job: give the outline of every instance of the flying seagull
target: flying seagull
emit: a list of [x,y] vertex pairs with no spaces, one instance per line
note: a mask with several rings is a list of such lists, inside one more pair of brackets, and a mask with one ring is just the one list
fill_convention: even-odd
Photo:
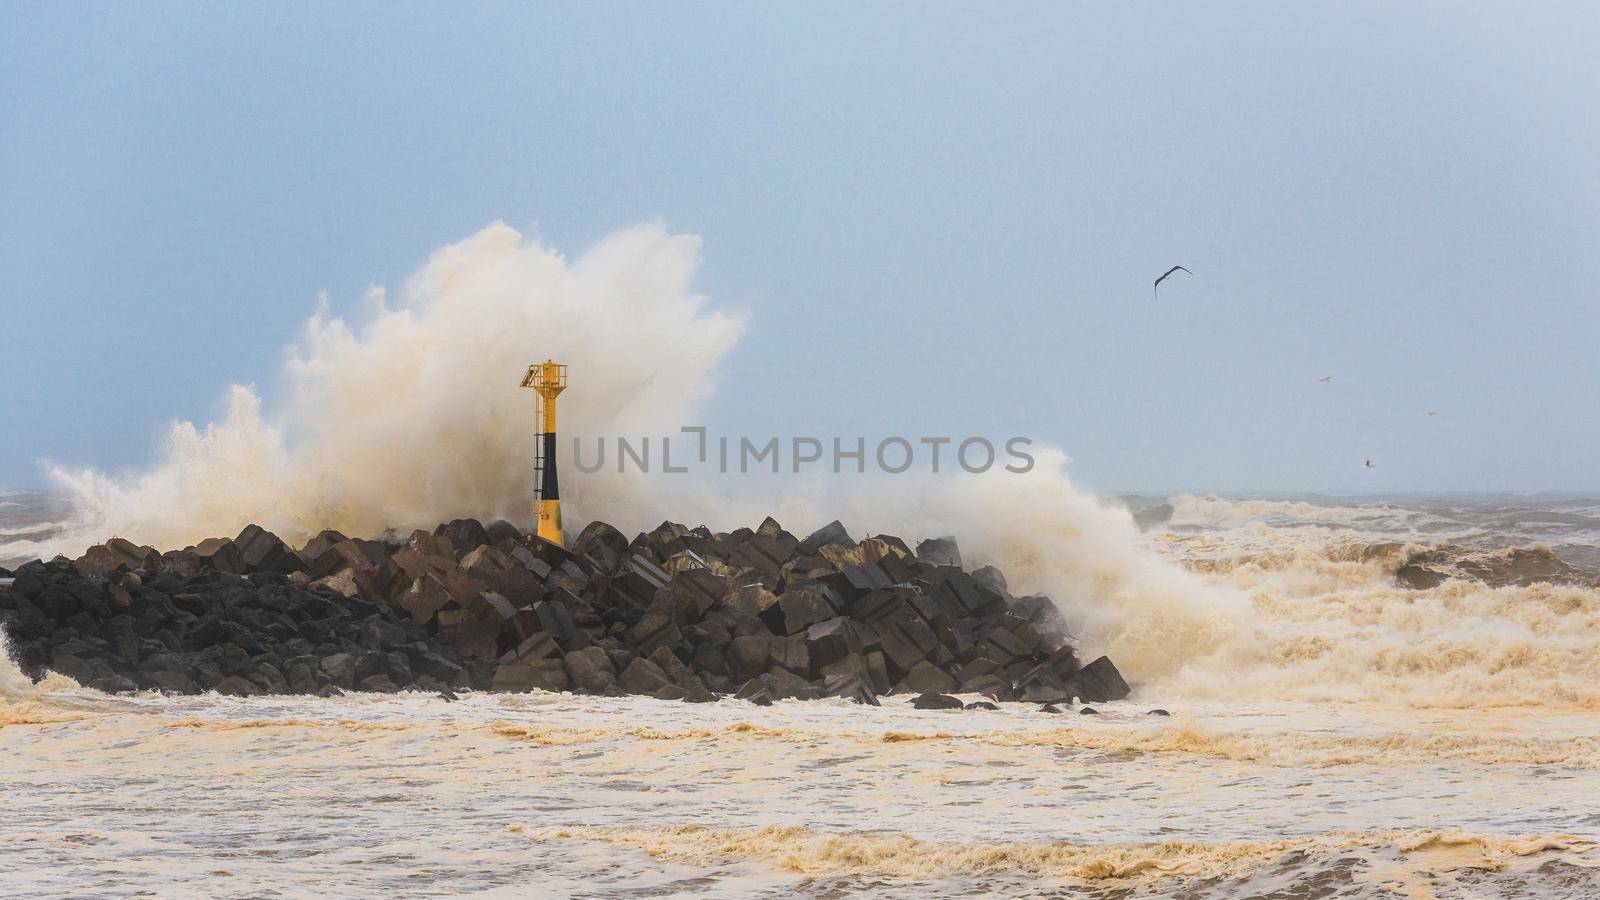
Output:
[[1363,469],[1374,469],[1375,467],[1371,460],[1368,459],[1364,461]]
[[1317,381],[1324,384],[1332,382],[1333,376],[1328,374]]
[[1176,265],[1162,274],[1159,278],[1155,280],[1153,287],[1153,294],[1158,295],[1159,284],[1161,283],[1177,271],[1183,271],[1188,275],[1193,273],[1180,265]]

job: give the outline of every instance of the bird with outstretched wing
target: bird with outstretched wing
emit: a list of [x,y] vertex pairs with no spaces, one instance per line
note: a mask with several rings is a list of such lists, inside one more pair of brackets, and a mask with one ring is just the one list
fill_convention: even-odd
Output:
[[1182,271],[1190,275],[1194,274],[1180,265],[1175,265],[1155,280],[1153,287],[1153,295],[1158,296],[1159,285],[1165,280],[1177,271]]

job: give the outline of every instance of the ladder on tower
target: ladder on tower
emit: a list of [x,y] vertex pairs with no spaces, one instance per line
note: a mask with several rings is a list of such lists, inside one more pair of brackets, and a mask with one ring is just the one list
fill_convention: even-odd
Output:
[[545,435],[543,424],[545,420],[544,409],[545,401],[542,396],[536,394],[535,411],[535,433],[533,465],[534,491],[535,504],[543,500],[544,472],[547,462],[545,458]]

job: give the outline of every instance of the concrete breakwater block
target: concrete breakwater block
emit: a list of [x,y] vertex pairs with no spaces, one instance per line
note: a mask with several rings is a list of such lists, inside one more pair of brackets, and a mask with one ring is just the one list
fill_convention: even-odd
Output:
[[1130,694],[1129,684],[1105,656],[1081,666],[1056,602],[1040,595],[1012,597],[1004,574],[989,566],[968,573],[955,540],[941,536],[910,546],[896,535],[875,535],[857,543],[837,521],[798,539],[769,516],[758,526],[722,534],[669,522],[630,538],[604,522],[590,523],[566,549],[529,535],[508,523],[459,519],[403,537],[366,540],[324,530],[296,549],[260,525],[167,553],[114,538],[75,559],[27,562],[0,584],[0,621],[21,667],[35,678],[48,668],[105,690],[224,691],[234,694],[323,693],[333,690],[546,690],[707,701],[728,694],[756,703],[838,696],[869,705],[890,692],[935,698],[967,693],[1044,704],[1117,701]]

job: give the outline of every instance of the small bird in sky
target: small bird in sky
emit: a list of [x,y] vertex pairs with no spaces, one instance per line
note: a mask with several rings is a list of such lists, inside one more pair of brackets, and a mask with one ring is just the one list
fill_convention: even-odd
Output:
[[1153,295],[1158,296],[1159,285],[1175,272],[1182,271],[1190,275],[1194,274],[1180,265],[1175,265],[1155,280],[1153,287]]
[[1375,467],[1371,460],[1368,459],[1364,461],[1363,469],[1374,469]]
[[1435,411],[1428,411],[1425,413],[1425,417],[1435,417],[1439,414]]
[[1333,379],[1333,375],[1327,375],[1318,380],[1318,383],[1326,384],[1331,382]]

